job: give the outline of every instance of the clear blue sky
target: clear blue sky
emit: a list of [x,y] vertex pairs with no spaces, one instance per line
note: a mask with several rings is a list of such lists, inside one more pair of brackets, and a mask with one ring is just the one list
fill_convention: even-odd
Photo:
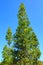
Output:
[[43,61],[43,0],[0,0],[0,62],[2,58],[2,57],[1,53],[3,48],[6,43],[5,37],[6,33],[8,27],[10,26],[13,32],[14,33],[15,33],[18,23],[17,15],[19,6],[21,3],[22,2],[23,2],[26,8],[27,14],[30,20],[31,24],[31,25],[37,36],[39,40],[41,53],[42,53],[40,59],[41,60]]

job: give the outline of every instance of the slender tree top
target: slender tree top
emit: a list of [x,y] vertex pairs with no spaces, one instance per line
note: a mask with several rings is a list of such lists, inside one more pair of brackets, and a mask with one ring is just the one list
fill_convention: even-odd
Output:
[[11,27],[9,27],[6,34],[6,39],[8,43],[9,47],[12,41],[12,32],[10,28]]

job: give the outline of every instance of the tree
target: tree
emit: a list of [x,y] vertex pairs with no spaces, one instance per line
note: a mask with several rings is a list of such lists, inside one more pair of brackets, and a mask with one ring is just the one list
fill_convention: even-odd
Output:
[[9,47],[12,41],[12,32],[10,28],[8,28],[6,36],[6,40],[7,40]]
[[2,52],[3,58],[3,62],[2,60],[3,65],[12,65],[13,63],[12,51],[12,49],[7,47],[6,45],[5,45]]
[[37,65],[38,61],[38,60],[40,57],[41,53],[39,47],[39,43],[37,38],[34,32],[32,32],[32,34],[30,38],[32,40],[30,41],[31,47],[31,54],[32,58],[31,57],[30,62],[32,59],[33,64],[33,65]]
[[3,58],[2,65],[12,65],[13,63],[13,52],[12,54],[13,50],[12,46],[10,46],[12,42],[12,32],[10,28],[9,27],[6,35],[7,44],[9,45],[5,45],[3,49],[2,54]]
[[30,65],[36,65],[37,63],[37,61],[40,56],[39,43],[37,38],[34,32],[33,31],[33,30],[30,26],[30,22],[27,16],[25,8],[23,2],[20,6],[18,13],[18,26],[16,30],[16,32],[13,37],[14,43],[14,53],[16,61],[16,63],[19,63],[16,65],[23,65],[21,64],[25,65],[27,64]]

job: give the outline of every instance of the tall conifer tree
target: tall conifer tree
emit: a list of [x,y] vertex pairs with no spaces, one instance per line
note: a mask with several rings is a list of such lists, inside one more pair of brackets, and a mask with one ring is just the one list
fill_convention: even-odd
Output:
[[[16,30],[16,33],[14,35],[14,39],[13,37],[14,41],[14,52],[15,58],[18,62],[16,63],[20,63],[17,65],[21,64],[20,65],[24,64],[22,65],[36,65],[37,63],[37,61],[40,56],[39,43],[37,38],[35,34],[30,26],[30,22],[27,16],[25,8],[23,2],[20,6],[18,13],[18,26]],[[16,48],[16,49],[15,50],[15,48]]]

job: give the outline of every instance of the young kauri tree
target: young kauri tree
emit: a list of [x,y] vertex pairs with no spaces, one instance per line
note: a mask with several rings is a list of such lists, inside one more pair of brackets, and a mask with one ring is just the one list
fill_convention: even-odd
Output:
[[18,13],[18,28],[17,26],[16,32],[13,37],[14,43],[14,54],[17,65],[37,65],[37,62],[40,56],[39,43],[37,37],[33,31],[33,30],[30,26],[30,22],[27,16],[25,8],[23,2],[20,6]]
[[12,65],[13,63],[13,52],[12,54],[13,50],[12,46],[10,46],[12,42],[12,32],[10,28],[9,27],[6,35],[7,44],[9,45],[5,45],[2,52],[3,59],[2,63],[4,64],[2,65]]

